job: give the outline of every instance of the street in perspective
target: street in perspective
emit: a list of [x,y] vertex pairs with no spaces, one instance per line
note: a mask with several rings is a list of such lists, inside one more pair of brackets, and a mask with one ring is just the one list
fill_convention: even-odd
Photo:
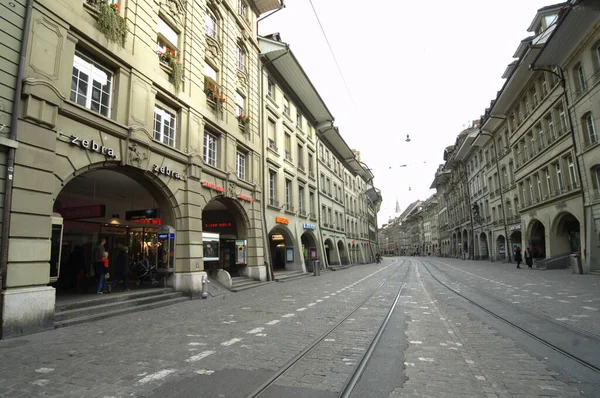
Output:
[[600,396],[600,300],[597,296],[600,275],[578,275],[562,270],[549,271],[519,270],[512,264],[425,257],[385,257],[380,264],[365,264],[282,282],[276,282],[238,293],[230,293],[48,331],[0,342],[0,396],[115,397],[135,396],[148,397],[339,397],[419,397]]
[[211,398],[600,397],[600,143],[597,128],[600,112],[600,0],[486,0],[359,3],[345,0],[0,0],[0,397],[207,397]]

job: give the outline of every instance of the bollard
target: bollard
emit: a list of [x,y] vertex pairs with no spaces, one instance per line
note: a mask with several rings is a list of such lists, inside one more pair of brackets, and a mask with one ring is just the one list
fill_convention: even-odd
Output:
[[205,274],[203,275],[202,276],[202,291],[201,295],[202,299],[206,299],[208,297],[208,293],[207,291],[209,282],[206,274]]
[[313,263],[313,275],[315,276],[319,276],[320,274],[320,261],[318,260],[314,260]]

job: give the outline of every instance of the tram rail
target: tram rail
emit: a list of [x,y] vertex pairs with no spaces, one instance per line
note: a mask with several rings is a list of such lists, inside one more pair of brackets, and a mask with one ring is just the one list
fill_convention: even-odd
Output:
[[[486,313],[516,329],[548,347],[589,369],[600,375],[600,363],[594,363],[572,352],[566,347],[561,347],[561,345],[548,340],[531,331],[525,326],[520,325],[504,316],[503,316],[479,303],[449,285],[436,276],[422,260],[415,260],[422,264],[432,278],[441,285],[455,294]],[[554,321],[546,316],[512,305],[511,306],[514,310],[519,311],[538,318],[544,322],[548,322],[559,328],[565,329],[580,336],[582,338],[600,341],[597,335],[593,334],[584,334],[578,329],[569,327],[561,322]],[[483,295],[497,301],[507,304],[505,300],[500,299],[490,294],[471,287],[472,286],[465,285]],[[447,276],[444,272],[439,270],[435,265],[429,264],[439,272]]]
[[248,396],[245,398],[255,398],[261,395],[272,386],[290,369],[297,364],[320,344],[342,326],[342,324],[355,314],[362,307],[378,293],[405,265],[408,265],[397,292],[395,298],[378,330],[367,347],[361,359],[352,375],[347,380],[339,397],[348,397],[351,393],[367,365],[380,338],[396,306],[402,292],[406,278],[411,269],[411,264],[410,260],[403,260],[397,269],[378,285],[376,289],[350,312],[342,319],[320,336],[311,344],[281,368],[274,375]]

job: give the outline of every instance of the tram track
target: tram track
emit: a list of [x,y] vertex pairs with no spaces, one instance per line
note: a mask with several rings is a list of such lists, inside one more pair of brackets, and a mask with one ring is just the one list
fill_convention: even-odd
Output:
[[[539,321],[545,322],[559,329],[553,333],[564,337],[564,333],[573,333],[578,337],[587,340],[591,339],[595,343],[600,340],[596,334],[582,333],[577,329],[551,319],[546,316],[510,304],[513,312],[523,313],[536,318],[536,322],[529,320],[530,325],[536,324],[538,330],[536,331],[530,326],[520,324],[504,315],[481,304],[451,286],[447,283],[438,278],[422,260],[415,260],[421,264],[432,278],[442,286],[456,295],[462,298],[475,307],[521,332],[547,347],[570,359],[600,375],[600,359],[593,360],[591,359],[600,357],[594,353],[582,352],[589,358],[583,358],[582,353],[575,353],[573,348],[569,348],[566,344],[561,344],[560,340],[554,342],[540,335]],[[489,299],[497,301],[504,305],[509,304],[506,301],[467,285],[465,286],[476,291]],[[429,264],[440,273],[451,279],[447,274],[440,270],[434,264]],[[519,318],[516,315],[512,318]]]
[[[598,341],[600,344],[600,335],[572,325],[557,320],[548,315],[530,310],[521,306],[517,306],[511,302],[501,297],[496,296],[490,293],[467,284],[462,283],[469,288],[477,291],[482,294],[486,295],[517,309],[521,311],[537,317],[543,318],[552,323],[556,325],[561,326],[570,330],[574,332],[578,333],[584,337],[588,337]],[[430,263],[437,271],[443,274],[447,277],[450,278],[448,274],[435,265]],[[438,260],[433,260],[440,263],[442,263]]]
[[292,368],[303,360],[306,356],[312,352],[322,343],[338,330],[347,321],[355,314],[370,300],[374,298],[377,293],[381,291],[393,277],[397,276],[398,272],[407,265],[405,272],[392,304],[389,309],[377,331],[366,348],[364,353],[355,369],[346,381],[340,393],[339,397],[349,397],[365,369],[385,329],[401,295],[405,282],[407,276],[411,269],[411,261],[402,259],[402,263],[387,277],[363,300],[351,311],[339,321],[316,339],[307,347],[293,358],[276,372],[273,376],[245,398],[255,398],[260,396],[271,387],[287,373]]

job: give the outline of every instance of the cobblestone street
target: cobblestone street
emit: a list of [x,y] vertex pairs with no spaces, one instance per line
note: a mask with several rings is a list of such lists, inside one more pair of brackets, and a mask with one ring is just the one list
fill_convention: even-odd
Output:
[[[360,357],[363,349],[377,329],[406,269],[410,268],[396,311],[404,311],[406,322],[403,326],[408,344],[406,351],[397,353],[405,356],[405,384],[397,385],[390,396],[449,396],[498,397],[521,396],[579,396],[580,392],[572,380],[550,369],[544,360],[531,355],[509,338],[455,304],[457,299],[428,275],[422,262],[434,265],[448,275],[467,284],[473,284],[503,299],[592,331],[600,330],[597,292],[600,275],[572,275],[564,271],[538,271],[518,270],[507,264],[443,259],[407,258],[386,258],[381,265],[368,264],[283,283],[273,283],[250,290],[97,321],[0,342],[0,396],[18,397],[53,396],[62,397],[191,396],[245,397],[300,352],[357,307],[387,278],[396,273],[382,292],[373,296],[381,304],[362,305],[340,335],[325,341],[330,347],[312,353],[304,369],[295,369],[280,380],[279,385],[298,389],[296,396],[335,396]],[[555,304],[563,298],[570,303]]]

